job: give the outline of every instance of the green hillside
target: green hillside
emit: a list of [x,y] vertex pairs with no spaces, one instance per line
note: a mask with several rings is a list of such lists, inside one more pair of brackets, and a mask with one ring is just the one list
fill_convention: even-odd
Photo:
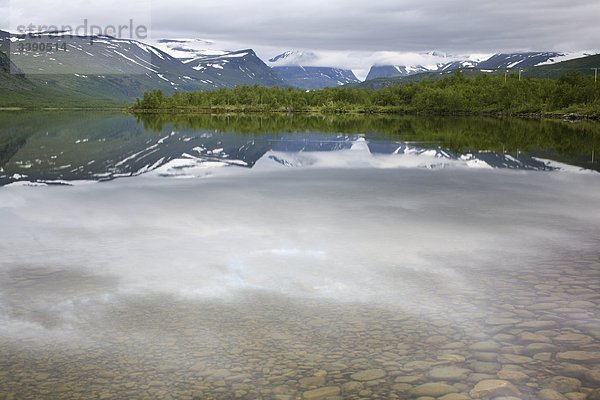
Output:
[[125,98],[118,99],[105,92],[104,94],[98,91],[96,95],[83,93],[76,90],[71,91],[59,86],[31,80],[22,77],[0,72],[0,89],[2,92],[0,96],[0,108],[26,108],[30,109],[43,108],[93,108],[100,107],[107,108],[122,107],[126,102]]
[[[96,107],[116,107],[124,104],[132,97],[127,95],[128,86],[122,78],[117,81],[112,81],[110,77],[101,84],[95,84],[93,79],[83,83],[76,80],[74,76],[57,75],[49,76],[38,75],[28,76],[15,73],[19,71],[10,60],[5,53],[0,52],[0,108],[9,108],[13,107],[30,108],[55,107],[80,107],[84,105],[91,108]],[[142,90],[147,88],[138,88]]]
[[528,69],[523,72],[523,75],[527,77],[547,78],[556,79],[570,73],[580,73],[586,75],[594,75],[592,68],[600,68],[600,54],[594,55],[585,57],[561,62],[554,64],[539,66]]

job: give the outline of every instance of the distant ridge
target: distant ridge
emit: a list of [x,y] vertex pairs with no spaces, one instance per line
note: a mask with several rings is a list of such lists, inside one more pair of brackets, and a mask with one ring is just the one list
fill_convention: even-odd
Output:
[[[516,73],[522,69],[522,77],[545,78],[556,79],[570,73],[580,73],[584,75],[590,75],[594,74],[593,68],[600,67],[600,54],[596,54],[555,63],[546,64],[529,67],[516,67],[510,68]],[[387,78],[379,78],[362,82],[351,86],[362,88],[377,89],[385,87],[420,81],[428,79],[440,79],[453,73],[457,70],[450,69],[445,71],[430,71],[403,76],[399,76]],[[508,70],[506,67],[484,68],[479,67],[460,69],[465,75],[469,76],[485,74],[503,74]]]
[[426,55],[434,56],[438,58],[438,62],[434,65],[398,66],[400,65],[376,65],[372,66],[366,79],[366,81],[381,78],[404,77],[429,72],[442,72],[469,68],[490,69],[490,70],[502,68],[527,68],[547,63],[553,63],[562,57],[568,56],[566,53],[552,52],[497,53],[483,60],[478,59],[472,56],[461,60],[447,61],[448,56],[437,52],[431,52]]
[[269,62],[274,71],[288,84],[295,87],[306,89],[320,89],[330,87],[334,87],[359,82],[358,79],[351,70],[325,66],[318,66],[312,65],[318,61],[318,56],[312,52],[294,51],[287,51],[270,59]]

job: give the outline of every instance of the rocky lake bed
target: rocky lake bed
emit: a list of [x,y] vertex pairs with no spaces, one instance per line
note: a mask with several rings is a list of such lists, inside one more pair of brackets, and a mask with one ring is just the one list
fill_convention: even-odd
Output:
[[[480,283],[478,290],[457,294],[440,283],[423,287],[420,296],[442,296],[447,299],[448,312],[429,312],[422,316],[390,307],[377,307],[321,301],[298,301],[249,293],[242,299],[226,304],[210,302],[189,302],[163,297],[125,300],[114,306],[96,305],[85,309],[83,319],[85,340],[44,345],[38,341],[26,349],[22,340],[0,340],[0,392],[3,399],[67,398],[242,399],[441,399],[446,400],[491,399],[600,400],[600,260],[596,254],[573,259],[578,268],[548,263],[539,269],[500,276],[481,271],[472,277]],[[15,276],[10,289],[3,287],[5,296],[18,295],[21,287],[38,283],[45,275]],[[107,324],[115,328],[108,330],[95,324]],[[93,277],[79,277],[83,281],[93,282]]]

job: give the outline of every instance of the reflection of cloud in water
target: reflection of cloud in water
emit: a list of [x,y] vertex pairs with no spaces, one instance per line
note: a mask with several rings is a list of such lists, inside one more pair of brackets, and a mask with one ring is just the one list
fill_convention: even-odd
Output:
[[33,333],[37,331],[43,331],[57,329],[68,329],[71,323],[77,323],[78,313],[95,303],[106,303],[110,301],[111,295],[117,288],[117,278],[105,275],[100,275],[94,272],[76,267],[56,267],[40,265],[33,267],[18,265],[11,269],[0,269],[0,318],[5,319],[1,330],[5,333],[18,332],[25,328]]
[[217,175],[210,180],[162,181],[140,178],[84,187],[68,188],[5,188],[0,191],[0,216],[4,228],[0,231],[2,311],[4,320],[27,321],[49,329],[69,322],[80,309],[86,309],[86,302],[117,302],[120,296],[144,296],[158,293],[190,299],[234,301],[239,294],[250,292],[351,303],[378,304],[420,314],[446,309],[446,296],[453,293],[477,293],[478,286],[471,273],[482,269],[515,270],[547,258],[559,257],[563,251],[586,247],[597,232],[600,220],[595,208],[600,198],[600,188],[594,175],[462,171],[376,170],[322,170],[266,171]]

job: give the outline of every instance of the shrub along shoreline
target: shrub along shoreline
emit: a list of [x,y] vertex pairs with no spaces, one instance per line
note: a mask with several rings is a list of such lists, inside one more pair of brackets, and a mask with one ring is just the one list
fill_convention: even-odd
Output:
[[521,80],[510,78],[506,83],[503,77],[485,75],[468,78],[457,72],[451,76],[437,80],[429,80],[384,88],[375,90],[349,87],[343,87],[313,90],[273,87],[249,86],[198,92],[178,93],[168,96],[159,90],[148,91],[127,110],[134,113],[313,113],[335,114],[356,113],[387,113],[425,115],[466,115],[511,116],[534,118],[600,119],[600,88],[594,82],[593,78],[579,74],[566,75],[557,80],[529,78]]
[[474,116],[504,118],[543,119],[558,119],[575,121],[582,120],[600,121],[600,111],[589,114],[584,109],[578,110],[574,109],[569,112],[520,113],[486,112],[433,112],[386,109],[376,110],[364,110],[358,109],[347,111],[334,113],[328,112],[323,109],[304,109],[300,110],[290,109],[282,109],[278,110],[268,109],[255,109],[243,107],[238,107],[222,108],[214,107],[212,108],[182,108],[164,109],[160,108],[156,109],[134,109],[130,108],[123,110],[130,113],[137,114],[169,114],[192,115],[224,115],[228,114],[232,115],[239,114],[323,114],[327,115],[338,114],[373,115],[377,114],[382,115],[437,116]]

